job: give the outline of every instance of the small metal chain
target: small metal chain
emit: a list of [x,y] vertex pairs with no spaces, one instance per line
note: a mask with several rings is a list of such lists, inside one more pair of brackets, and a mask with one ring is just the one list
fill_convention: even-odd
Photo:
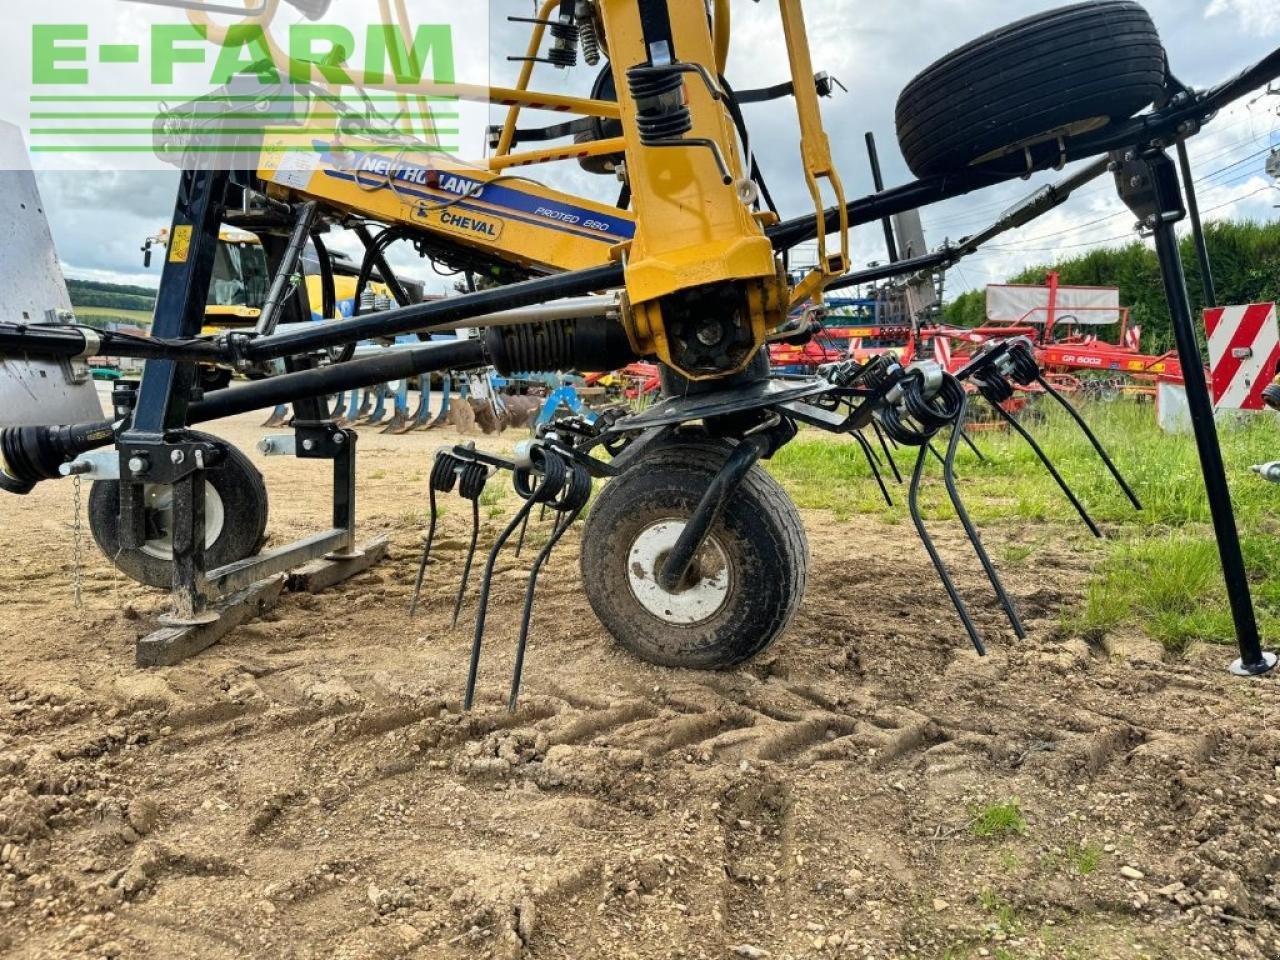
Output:
[[75,607],[79,610],[83,607],[82,593],[83,581],[83,545],[82,508],[82,485],[81,476],[73,476],[73,564],[72,583]]

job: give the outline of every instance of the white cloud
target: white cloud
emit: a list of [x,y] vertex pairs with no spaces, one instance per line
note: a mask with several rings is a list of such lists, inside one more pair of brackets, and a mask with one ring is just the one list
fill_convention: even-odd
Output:
[[1246,30],[1269,35],[1280,30],[1280,9],[1270,0],[1212,0],[1205,12],[1205,17],[1210,18],[1225,14],[1235,16]]

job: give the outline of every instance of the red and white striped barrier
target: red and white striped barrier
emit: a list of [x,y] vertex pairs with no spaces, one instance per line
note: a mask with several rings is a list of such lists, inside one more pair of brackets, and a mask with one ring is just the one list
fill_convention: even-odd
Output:
[[1263,410],[1265,406],[1262,396],[1263,391],[1277,375],[1277,367],[1280,362],[1280,330],[1275,302],[1242,306],[1221,307],[1205,311],[1205,324],[1208,337],[1214,404],[1218,410]]

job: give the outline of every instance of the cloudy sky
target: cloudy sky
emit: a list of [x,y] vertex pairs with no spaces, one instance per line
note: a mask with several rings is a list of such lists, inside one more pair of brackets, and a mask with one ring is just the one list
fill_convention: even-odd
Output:
[[[897,94],[913,75],[953,48],[999,25],[1060,3],[1045,0],[805,0],[816,66],[838,77],[850,91],[823,102],[826,123],[850,197],[872,192],[862,134],[875,131],[890,186],[910,179],[895,142],[893,114]],[[69,276],[155,285],[159,267],[144,273],[139,250],[143,239],[169,223],[175,179],[171,174],[106,173],[92,177],[46,172],[39,177],[61,259]],[[1280,7],[1267,0],[1146,0],[1168,49],[1175,72],[1188,84],[1205,87],[1241,70],[1280,43]],[[1263,169],[1269,146],[1280,143],[1280,96],[1262,96],[1229,110],[1191,144],[1206,219],[1233,217],[1271,219],[1280,194]],[[1002,240],[952,272],[951,293],[1000,281],[1025,266],[1101,245],[1124,243],[1132,237],[1132,218],[1120,205],[1108,181],[1086,188],[1065,207]],[[757,155],[784,215],[803,215],[810,205],[798,163],[798,136],[790,100],[745,107]],[[766,86],[789,78],[775,4],[734,0],[735,34],[728,79],[737,89]],[[1013,202],[1049,178],[1037,178],[955,200],[924,211],[926,234],[931,245],[976,232]],[[527,35],[502,22],[508,14],[529,15],[532,0],[493,0],[493,83],[509,83],[513,68],[504,62],[509,43],[522,48]],[[614,181],[580,175],[575,167],[552,174],[555,184],[604,198],[617,197]],[[579,92],[591,82],[586,67],[565,75],[546,67],[535,86],[550,91]],[[856,230],[855,261],[860,264],[884,258],[883,239],[877,225]],[[392,259],[409,275],[434,281],[430,267],[408,251],[398,251]]]

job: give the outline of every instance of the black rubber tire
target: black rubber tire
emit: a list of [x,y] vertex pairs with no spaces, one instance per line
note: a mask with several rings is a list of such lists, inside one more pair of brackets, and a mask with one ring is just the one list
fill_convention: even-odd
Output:
[[[234,446],[226,445],[227,455],[222,464],[207,473],[207,482],[222,500],[224,515],[223,527],[215,541],[207,547],[205,557],[207,570],[242,560],[257,554],[264,543],[269,511],[267,490],[262,475],[248,458]],[[120,490],[118,480],[99,480],[92,485],[88,501],[89,524],[94,539],[106,557],[125,575],[143,585],[166,589],[172,586],[172,561],[141,549],[125,550],[120,546],[118,510]],[[192,438],[214,441],[214,437],[192,431]]]
[[1009,152],[1008,164],[1020,168],[1022,147],[1054,140],[1063,132],[1085,132],[1087,121],[1097,121],[1096,129],[1131,118],[1160,97],[1166,72],[1166,54],[1149,13],[1133,0],[1094,0],[1037,14],[985,35],[942,58],[911,81],[899,97],[895,116],[900,147],[908,166],[917,177],[949,174]]
[[732,449],[728,444],[709,440],[661,446],[647,453],[620,477],[609,482],[593,502],[583,535],[580,562],[586,595],[597,616],[616,641],[642,659],[659,666],[706,670],[729,668],[753,658],[771,646],[790,624],[806,591],[808,548],[801,517],[785,492],[762,468],[753,468],[710,532],[725,553],[731,572],[729,592],[722,605],[708,619],[696,624],[674,624],[649,611],[637,598],[628,576],[631,548],[641,533],[663,519],[687,519]]

